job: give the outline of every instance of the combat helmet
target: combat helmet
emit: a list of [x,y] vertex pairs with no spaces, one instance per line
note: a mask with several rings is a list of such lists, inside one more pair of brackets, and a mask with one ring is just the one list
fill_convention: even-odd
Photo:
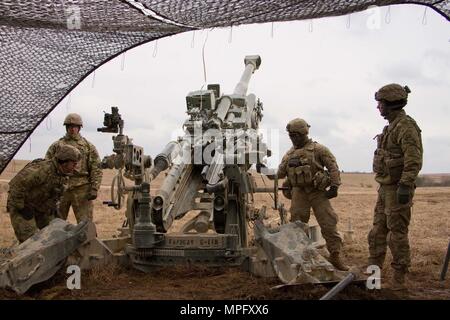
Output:
[[81,116],[75,113],[69,113],[65,118],[63,125],[72,125],[83,126],[83,124]]
[[308,135],[310,126],[305,120],[298,118],[292,120],[287,124],[286,129],[289,133],[298,133],[302,135]]
[[392,83],[384,86],[379,89],[375,94],[375,100],[384,102],[385,105],[390,108],[393,109],[403,108],[407,103],[408,95],[411,91],[408,86],[402,86],[396,83]]
[[81,155],[80,151],[76,148],[72,146],[68,145],[61,145],[58,149],[55,155],[55,158],[59,161],[79,161],[81,157]]

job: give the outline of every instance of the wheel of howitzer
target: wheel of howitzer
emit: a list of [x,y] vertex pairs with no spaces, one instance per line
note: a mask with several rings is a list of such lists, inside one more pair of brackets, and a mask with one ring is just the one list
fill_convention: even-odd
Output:
[[123,201],[124,203],[125,191],[125,183],[122,174],[118,173],[120,174],[115,175],[112,181],[111,188],[111,199],[115,209],[119,210],[122,206]]

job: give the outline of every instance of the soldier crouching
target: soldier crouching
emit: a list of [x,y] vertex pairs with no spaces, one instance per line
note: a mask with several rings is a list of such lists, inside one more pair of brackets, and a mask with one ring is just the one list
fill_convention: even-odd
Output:
[[69,146],[65,146],[59,150],[52,159],[36,159],[25,166],[9,183],[9,187],[7,203],[7,208],[16,237],[21,243],[28,239],[39,230],[47,226],[54,218],[58,217],[58,206],[60,198],[63,193],[68,181],[69,176],[73,173],[80,158],[80,153],[76,148]]

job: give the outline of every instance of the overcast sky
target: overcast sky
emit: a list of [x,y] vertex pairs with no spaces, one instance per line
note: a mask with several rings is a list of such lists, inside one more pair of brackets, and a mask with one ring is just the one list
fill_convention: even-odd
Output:
[[374,99],[374,92],[383,85],[394,82],[409,86],[412,90],[406,110],[418,123],[422,130],[424,149],[424,165],[422,173],[450,172],[450,24],[431,9],[414,5],[391,6],[390,16],[386,7],[345,16],[304,21],[250,25],[231,28],[190,32],[158,40],[131,50],[102,66],[87,78],[51,114],[32,135],[31,142],[25,142],[15,159],[31,159],[43,156],[48,146],[65,133],[62,123],[67,112],[79,112],[86,123],[81,133],[97,146],[101,157],[112,153],[112,134],[97,133],[96,128],[102,126],[103,111],[110,112],[110,106],[118,106],[125,121],[125,133],[134,139],[134,143],[143,146],[147,154],[154,156],[161,151],[165,144],[177,136],[186,117],[185,97],[189,91],[198,90],[205,85],[202,50],[204,44],[207,83],[220,83],[222,93],[232,93],[244,69],[244,55],[259,54],[262,59],[261,67],[252,77],[248,93],[254,93],[264,104],[264,115],[261,126],[267,133],[265,138],[275,154],[268,162],[274,168],[291,144],[285,130],[286,122],[297,117],[305,118],[311,126],[310,134],[313,139],[329,147],[336,157],[340,168],[346,171],[371,171],[373,150],[376,146],[373,137],[381,131],[386,122],[379,116]]

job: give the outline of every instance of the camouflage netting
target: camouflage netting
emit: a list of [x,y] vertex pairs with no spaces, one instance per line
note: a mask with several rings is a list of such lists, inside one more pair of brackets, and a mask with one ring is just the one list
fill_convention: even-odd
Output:
[[415,1],[361,0],[228,0],[152,0],[68,0],[64,1],[32,0],[2,0],[0,4],[0,106],[1,110],[0,127],[0,174],[5,167],[36,127],[73,88],[96,68],[126,50],[141,44],[160,38],[191,30],[215,27],[224,27],[243,24],[296,20],[341,15],[363,10],[372,4],[381,6],[404,3],[412,3],[430,6],[449,20],[450,12],[449,1],[435,1],[431,0]]

